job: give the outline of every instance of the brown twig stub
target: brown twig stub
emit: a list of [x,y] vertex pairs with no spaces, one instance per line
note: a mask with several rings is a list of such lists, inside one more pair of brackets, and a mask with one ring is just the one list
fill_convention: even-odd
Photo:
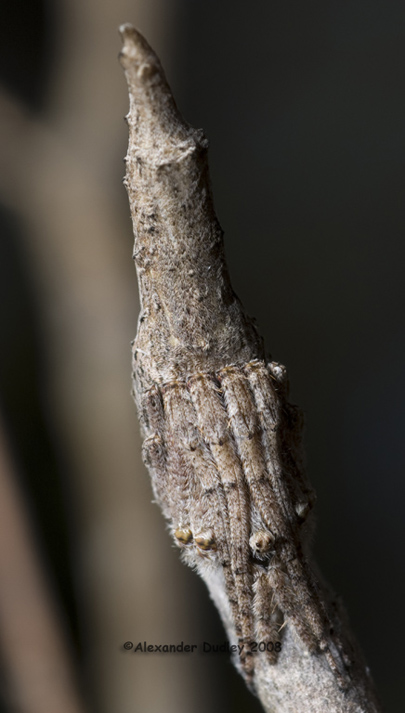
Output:
[[135,234],[135,256],[141,300],[139,327],[133,348],[134,390],[144,434],[144,459],[151,473],[153,489],[185,562],[196,568],[206,582],[223,619],[234,653],[235,664],[268,711],[356,713],[378,711],[370,679],[343,618],[329,593],[315,575],[309,558],[308,539],[314,495],[303,470],[301,443],[302,421],[299,410],[288,403],[286,371],[282,365],[265,361],[262,341],[231,288],[224,256],[222,232],[214,212],[208,174],[207,142],[203,135],[186,124],[177,109],[158,59],[142,36],[128,24],[121,28],[124,44],[121,57],[130,92],[129,133],[126,180]]

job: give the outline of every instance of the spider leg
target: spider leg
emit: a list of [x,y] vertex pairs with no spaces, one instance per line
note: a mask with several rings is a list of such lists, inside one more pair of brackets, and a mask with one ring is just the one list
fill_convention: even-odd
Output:
[[325,627],[322,623],[322,619],[311,609],[303,618],[303,611],[296,595],[296,588],[281,567],[276,564],[269,568],[268,575],[269,583],[273,590],[277,602],[284,614],[291,622],[303,643],[312,654],[320,650],[324,654],[330,668],[343,690],[349,685],[349,678],[340,652],[332,640],[328,640],[325,635]]
[[[197,416],[186,384],[177,382],[170,389],[166,388],[164,398],[169,424],[168,428],[175,432],[176,440],[179,445],[178,455],[187,471],[193,475],[193,480],[198,486],[198,493],[188,494],[193,500],[193,507],[190,511],[190,522],[197,553],[197,565],[210,562],[209,556],[213,553],[223,569],[227,590],[230,594],[230,598],[233,620],[237,620],[237,603],[235,599],[235,585],[231,568],[229,544],[230,532],[230,523],[222,483],[211,454],[203,440],[197,425]],[[212,541],[205,546],[198,546],[198,533],[213,530]]]
[[245,373],[237,367],[227,367],[221,370],[218,376],[224,392],[224,397],[245,475],[252,496],[252,500],[266,526],[275,537],[275,551],[284,568],[284,573],[277,567],[269,574],[270,582],[282,610],[292,621],[305,644],[313,651],[316,641],[316,648],[324,652],[331,667],[336,674],[345,669],[336,645],[329,647],[330,636],[325,633],[331,630],[331,622],[319,594],[315,579],[301,551],[300,532],[300,520],[286,482],[277,434],[279,423],[279,399],[272,389],[271,378],[263,362],[252,362],[245,367]]
[[[278,536],[288,537],[287,520],[283,508],[284,500],[278,497],[269,480],[263,449],[261,434],[261,426],[247,378],[239,367],[226,367],[220,371],[218,375],[224,394],[224,398],[237,447],[238,452],[254,503],[263,520],[270,531]],[[287,499],[284,505],[288,505]]]
[[142,457],[145,464],[150,469],[153,493],[157,502],[161,507],[166,518],[172,518],[174,510],[174,506],[171,489],[167,487],[168,478],[166,445],[164,440],[165,420],[163,409],[163,404],[160,392],[157,387],[153,387],[145,393],[142,403],[141,418],[143,428],[146,433],[146,437],[143,442],[142,449]]
[[253,586],[254,592],[255,632],[256,638],[256,642],[266,644],[266,655],[271,664],[277,663],[278,654],[276,644],[281,640],[280,630],[283,623],[283,616],[281,611],[277,605],[274,605],[274,598],[267,572],[258,572]]
[[[277,499],[282,503],[294,502],[290,495],[295,495],[295,506],[285,510],[294,530],[298,533],[303,521],[311,508],[315,499],[315,495],[303,475],[300,459],[295,456],[294,451],[299,449],[302,427],[299,411],[286,402],[282,409],[279,402],[284,396],[286,376],[284,367],[273,362],[268,367],[261,361],[255,360],[244,367],[254,399],[261,426],[263,446],[266,464],[272,486],[277,495]],[[300,584],[304,591],[299,605],[305,609],[313,630],[319,638],[319,646],[330,660],[331,655],[326,648],[330,645],[334,652],[332,658],[338,659],[338,666],[342,668],[342,656],[345,664],[350,666],[350,661],[344,651],[344,645],[335,631],[334,638],[342,654],[338,654],[328,635],[329,645],[325,637],[325,631],[330,632],[333,628],[328,611],[319,594],[318,585],[310,567],[303,556],[298,557],[286,548],[284,556],[291,579]],[[292,422],[290,443],[280,443],[278,432],[281,420],[286,413]],[[320,621],[313,610],[324,613]],[[293,473],[288,467],[292,460]],[[294,487],[286,487],[291,480]],[[336,663],[330,667],[336,669]]]
[[[249,363],[244,368],[244,372],[247,376],[254,403],[254,409],[257,414],[261,436],[261,441],[268,477],[273,491],[286,519],[296,527],[297,521],[297,512],[295,506],[299,503],[301,507],[305,504],[303,500],[307,492],[311,491],[311,497],[307,499],[312,501],[314,496],[309,486],[304,482],[300,471],[299,485],[297,481],[297,470],[294,470],[292,477],[286,479],[285,468],[285,457],[289,450],[280,440],[280,428],[283,418],[283,410],[281,404],[280,392],[283,388],[276,380],[274,375],[268,370],[263,362],[258,360]],[[284,376],[284,372],[275,371],[279,377]],[[297,431],[300,425],[296,423]],[[298,488],[300,495],[295,492]],[[294,440],[299,440],[297,435]]]
[[168,492],[165,485],[167,477],[167,472],[165,446],[160,435],[154,434],[145,439],[142,446],[142,458],[144,463],[151,473],[151,478],[153,493],[156,501],[161,507],[166,518],[171,518],[172,509]]
[[[218,377],[224,394],[224,398],[245,477],[251,493],[253,503],[265,525],[276,539],[286,541],[290,540],[290,530],[286,514],[280,505],[276,494],[270,484],[266,469],[261,439],[261,429],[247,378],[238,367],[226,367],[219,372]],[[265,584],[265,579],[260,578],[256,591],[256,596],[262,598],[267,594],[270,598],[271,592],[270,586]],[[263,634],[267,639],[273,637],[273,627],[265,628],[265,620],[255,623],[257,628],[259,625]]]
[[251,680],[253,676],[253,659],[250,646],[254,633],[252,606],[253,602],[252,579],[249,544],[250,526],[250,505],[242,468],[228,424],[229,419],[216,380],[206,374],[199,374],[189,379],[188,385],[198,417],[200,431],[213,457],[223,489],[229,521],[229,546],[231,557],[232,574],[235,584],[235,600],[230,603],[237,608],[238,615],[235,621],[236,633],[242,649],[240,660],[246,677]]
[[288,577],[279,564],[275,563],[270,566],[266,576],[274,594],[275,600],[286,618],[290,619],[296,630],[299,636],[310,652],[316,652],[318,645],[318,641],[314,633],[311,628],[300,614],[300,610],[296,606],[294,589]]

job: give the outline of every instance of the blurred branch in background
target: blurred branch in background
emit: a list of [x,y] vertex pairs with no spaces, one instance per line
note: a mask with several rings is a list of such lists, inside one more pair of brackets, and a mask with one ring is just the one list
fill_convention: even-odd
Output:
[[16,475],[6,447],[5,435],[0,422],[0,644],[4,675],[5,694],[13,712],[22,713],[41,713],[58,709],[61,713],[83,713],[84,709],[71,666],[71,654],[65,640],[65,633],[60,614],[54,600],[52,589],[43,570],[25,505],[16,483]]
[[[85,2],[69,0],[53,8],[54,22],[52,33],[55,54],[45,109],[41,115],[34,114],[4,90],[0,98],[2,115],[1,198],[19,219],[24,233],[24,247],[34,280],[46,344],[46,398],[49,428],[71,488],[72,553],[89,685],[98,711],[120,713],[132,711],[202,711],[211,697],[204,681],[197,682],[197,668],[191,658],[177,662],[176,657],[135,659],[122,650],[123,642],[137,637],[159,642],[191,637],[187,621],[193,616],[183,567],[177,565],[156,509],[151,506],[151,493],[140,458],[138,427],[130,393],[130,343],[135,331],[137,297],[131,255],[132,233],[121,182],[127,130],[122,119],[127,110],[126,89],[116,59],[120,47],[116,27],[126,19],[135,19],[160,49],[173,36],[172,11],[162,2]],[[172,579],[168,574],[172,566],[178,568]]]

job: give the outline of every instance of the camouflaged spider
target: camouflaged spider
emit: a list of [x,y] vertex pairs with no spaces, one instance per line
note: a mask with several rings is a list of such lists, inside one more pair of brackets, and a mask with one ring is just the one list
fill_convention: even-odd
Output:
[[143,401],[143,424],[146,435],[143,448],[145,462],[150,469],[156,498],[170,522],[174,541],[182,550],[184,561],[198,570],[209,584],[212,579],[223,577],[227,598],[216,602],[227,628],[232,631],[239,651],[239,667],[249,684],[254,680],[255,658],[251,642],[264,642],[266,654],[273,664],[277,659],[276,642],[280,640],[283,623],[287,619],[310,652],[323,653],[342,687],[346,681],[346,663],[340,651],[341,643],[336,635],[303,550],[306,517],[313,503],[313,494],[297,461],[301,424],[297,410],[286,402],[286,375],[284,367],[273,362],[267,366],[259,359],[242,366],[228,366],[213,374],[197,373],[186,380],[177,380],[149,389]]

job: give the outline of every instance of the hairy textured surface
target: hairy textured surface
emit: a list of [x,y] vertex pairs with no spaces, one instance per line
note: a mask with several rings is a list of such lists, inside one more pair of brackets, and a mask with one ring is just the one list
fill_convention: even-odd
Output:
[[325,711],[357,713],[378,711],[372,683],[340,608],[314,571],[307,545],[314,495],[303,471],[301,451],[302,418],[298,409],[287,402],[288,387],[285,367],[274,362],[267,363],[261,340],[232,290],[224,259],[222,232],[214,213],[208,175],[207,143],[202,133],[189,127],[179,115],[159,61],[142,36],[128,24],[121,28],[124,42],[121,58],[129,86],[130,104],[128,119],[130,133],[126,180],[135,234],[135,256],[141,300],[140,326],[133,346],[134,390],[144,436],[143,456],[151,474],[154,492],[185,562],[196,569],[205,580],[226,627],[237,668],[268,711],[292,712]]

